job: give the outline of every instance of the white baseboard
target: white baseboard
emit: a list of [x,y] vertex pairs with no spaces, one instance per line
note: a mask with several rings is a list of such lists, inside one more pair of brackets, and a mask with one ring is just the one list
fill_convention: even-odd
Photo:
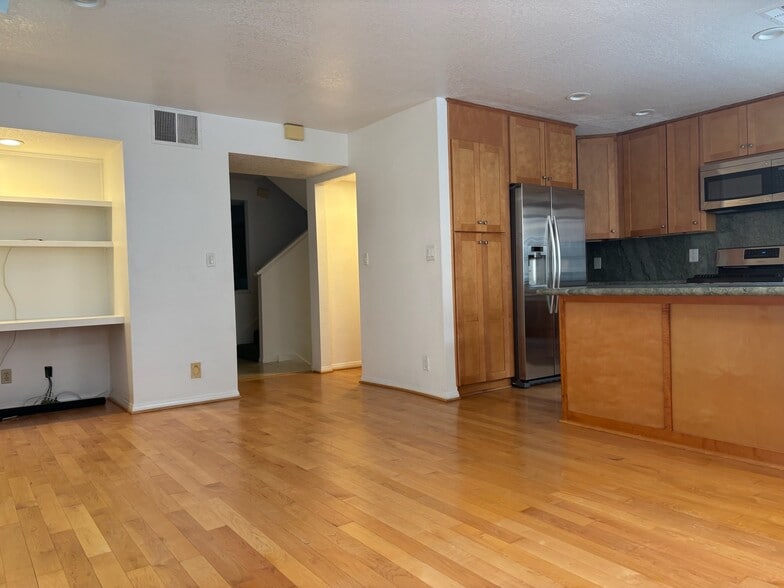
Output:
[[341,370],[346,369],[357,368],[362,366],[362,361],[352,361],[350,362],[335,363],[330,366],[332,370]]
[[455,400],[460,398],[459,394],[456,389],[450,393],[440,394],[411,387],[406,387],[399,384],[382,378],[368,377],[363,373],[362,382],[370,384],[375,384],[384,387],[407,391],[441,400]]
[[232,391],[190,396],[157,402],[134,403],[128,407],[118,403],[122,407],[129,412],[136,413],[184,406],[224,400],[235,399],[241,397],[237,390]]

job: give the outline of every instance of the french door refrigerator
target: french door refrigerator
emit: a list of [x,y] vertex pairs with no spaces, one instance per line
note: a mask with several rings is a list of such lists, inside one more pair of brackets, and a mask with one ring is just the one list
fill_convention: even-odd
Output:
[[559,302],[558,296],[539,293],[542,288],[584,285],[586,281],[584,191],[515,183],[510,187],[514,282],[515,376],[512,383],[518,387],[558,380],[560,376],[560,363],[558,313]]

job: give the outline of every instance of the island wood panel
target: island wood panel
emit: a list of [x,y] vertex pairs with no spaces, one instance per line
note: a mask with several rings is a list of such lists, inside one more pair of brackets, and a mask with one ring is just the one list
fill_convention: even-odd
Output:
[[565,319],[561,322],[563,330],[561,341],[564,371],[567,377],[563,383],[569,412],[661,429],[665,428],[665,389],[668,385],[664,348],[667,341],[665,305],[652,303],[574,302],[567,298],[564,302]]
[[784,452],[784,399],[782,395],[781,352],[784,347],[784,307],[777,305],[752,306],[724,305],[673,305],[671,318],[672,340],[672,385],[673,427],[676,432],[772,451]]

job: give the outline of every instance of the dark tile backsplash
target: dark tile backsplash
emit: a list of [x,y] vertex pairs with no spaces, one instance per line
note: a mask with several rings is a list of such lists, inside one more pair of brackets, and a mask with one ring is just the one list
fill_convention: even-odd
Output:
[[[717,214],[715,233],[627,239],[610,241],[588,242],[587,247],[588,282],[659,281],[681,281],[695,274],[716,272],[715,255],[717,249],[730,247],[761,246],[784,244],[784,208]],[[699,248],[700,262],[688,263],[688,249]],[[602,270],[594,270],[594,257],[602,257]]]

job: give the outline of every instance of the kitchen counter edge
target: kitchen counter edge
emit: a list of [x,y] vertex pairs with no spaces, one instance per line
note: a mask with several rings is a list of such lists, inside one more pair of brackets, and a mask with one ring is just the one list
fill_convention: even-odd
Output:
[[535,290],[537,294],[548,295],[571,296],[718,296],[784,296],[784,284],[777,283],[751,284],[705,284],[677,283],[654,283],[652,284],[630,284],[626,285],[614,284],[610,285],[592,284],[581,286],[574,286],[555,288],[539,288]]

